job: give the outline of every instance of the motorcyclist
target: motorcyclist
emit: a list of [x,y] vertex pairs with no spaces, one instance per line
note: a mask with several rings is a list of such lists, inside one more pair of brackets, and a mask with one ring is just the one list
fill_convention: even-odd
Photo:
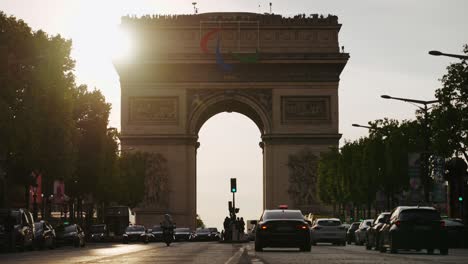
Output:
[[160,225],[163,231],[163,239],[165,243],[166,243],[168,247],[170,244],[174,239],[174,230],[176,227],[175,223],[173,222],[172,218],[169,214],[165,214],[164,216],[164,220],[162,221]]

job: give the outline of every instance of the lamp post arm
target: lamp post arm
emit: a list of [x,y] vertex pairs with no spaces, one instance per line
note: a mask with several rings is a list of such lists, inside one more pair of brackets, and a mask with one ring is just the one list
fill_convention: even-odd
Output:
[[458,58],[458,59],[467,60],[468,58],[468,56],[467,55],[463,55],[453,54],[442,53],[441,55],[449,57]]

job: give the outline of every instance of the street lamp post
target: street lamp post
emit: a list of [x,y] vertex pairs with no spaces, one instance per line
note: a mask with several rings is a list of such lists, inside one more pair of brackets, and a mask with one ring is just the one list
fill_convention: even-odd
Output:
[[423,177],[424,193],[425,201],[429,203],[429,179],[430,175],[429,168],[429,152],[430,138],[429,115],[429,109],[428,105],[440,102],[437,100],[429,100],[427,101],[414,99],[394,97],[387,95],[382,95],[381,98],[386,99],[390,99],[402,101],[411,103],[415,104],[424,105],[422,106],[416,106],[423,112],[424,116],[423,120],[424,126],[424,150],[423,169],[424,167]]
[[432,50],[427,53],[433,56],[444,56],[456,58],[464,60],[468,59],[468,56],[466,55],[450,54],[439,52],[441,51]]

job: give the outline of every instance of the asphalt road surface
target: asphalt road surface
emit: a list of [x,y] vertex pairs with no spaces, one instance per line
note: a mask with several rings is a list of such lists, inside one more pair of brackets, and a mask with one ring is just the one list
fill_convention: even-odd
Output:
[[289,249],[267,249],[263,252],[254,252],[253,243],[245,244],[223,244],[215,242],[175,243],[168,247],[161,243],[141,244],[89,244],[84,248],[62,247],[57,249],[6,254],[0,254],[0,264],[15,263],[27,264],[32,263],[151,263],[210,263],[233,264],[238,263],[242,264],[305,263],[388,263],[402,263],[406,264],[421,263],[468,263],[468,249],[451,249],[448,256],[440,256],[437,250],[434,255],[427,255],[425,251],[417,252],[408,252],[402,251],[397,254],[381,253],[373,250],[369,251],[362,246],[349,245],[345,247],[324,245],[313,246],[311,252],[301,252]]

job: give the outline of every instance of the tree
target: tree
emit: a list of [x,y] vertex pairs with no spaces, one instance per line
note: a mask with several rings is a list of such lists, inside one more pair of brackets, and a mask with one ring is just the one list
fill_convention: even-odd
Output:
[[[441,78],[442,87],[436,90],[435,94],[439,102],[434,108],[431,113],[431,117],[433,130],[433,142],[435,153],[447,158],[453,156],[462,156],[468,161],[468,69],[468,65],[466,60],[452,64],[447,67],[447,73]],[[465,54],[468,54],[468,45],[465,45],[463,50]]]
[[197,213],[196,218],[196,228],[205,228],[205,225],[203,221],[199,215]]

